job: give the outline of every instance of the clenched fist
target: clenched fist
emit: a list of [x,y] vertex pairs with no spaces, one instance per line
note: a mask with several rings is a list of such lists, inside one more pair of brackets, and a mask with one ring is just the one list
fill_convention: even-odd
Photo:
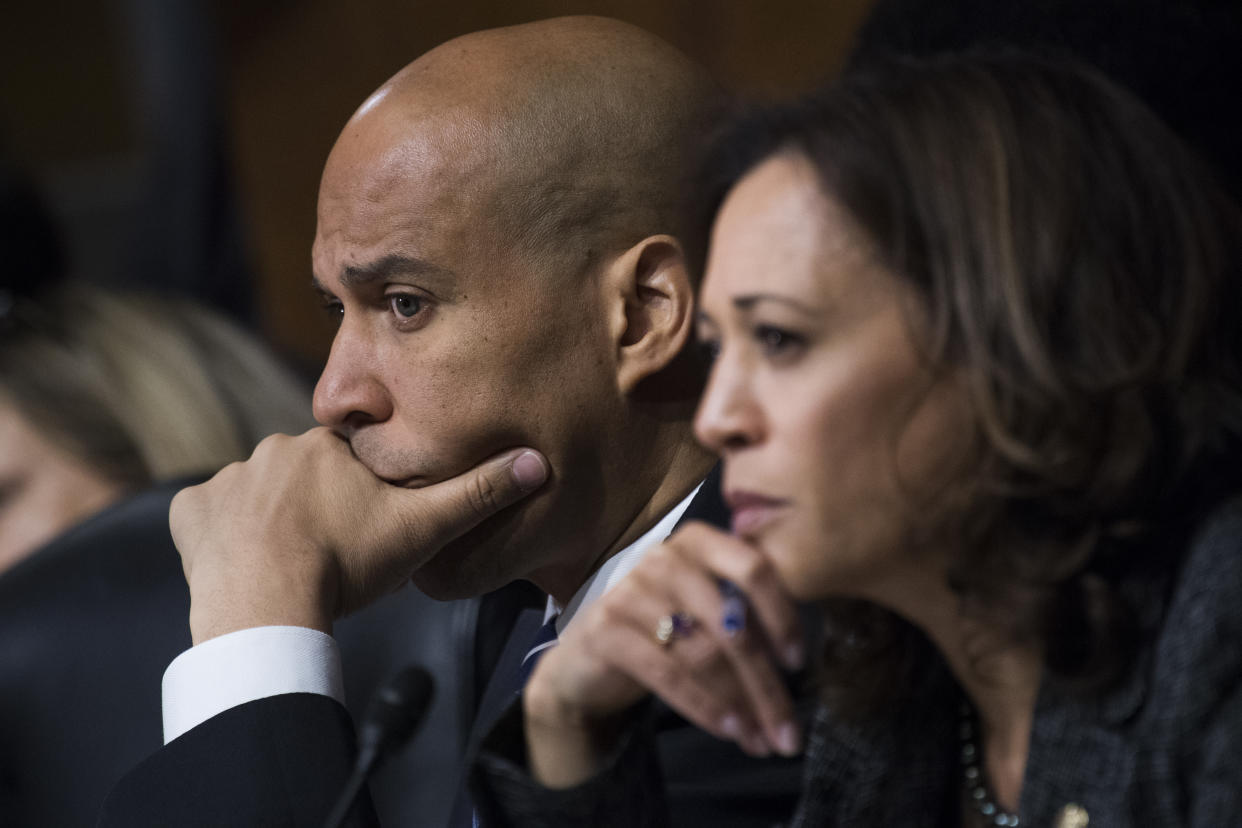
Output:
[[545,459],[532,449],[513,449],[446,481],[418,489],[397,488],[376,477],[353,456],[347,443],[327,428],[316,428],[298,436],[275,435],[262,441],[248,461],[228,465],[207,482],[181,491],[172,502],[169,521],[191,594],[190,623],[194,644],[235,630],[266,625],[295,625],[331,632],[332,621],[396,588],[449,541],[543,485],[549,471]]

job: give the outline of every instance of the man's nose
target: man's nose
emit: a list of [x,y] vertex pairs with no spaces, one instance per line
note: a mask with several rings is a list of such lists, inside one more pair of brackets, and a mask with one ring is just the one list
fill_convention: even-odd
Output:
[[730,449],[736,449],[759,442],[763,436],[763,419],[761,407],[756,399],[750,386],[750,378],[742,365],[717,358],[695,417],[694,425],[696,437],[704,446],[721,455],[727,454]]
[[365,338],[348,334],[343,328],[334,339],[327,363],[316,385],[313,400],[313,413],[317,421],[348,438],[361,426],[387,420],[392,414],[392,402],[388,391],[377,371],[380,360]]

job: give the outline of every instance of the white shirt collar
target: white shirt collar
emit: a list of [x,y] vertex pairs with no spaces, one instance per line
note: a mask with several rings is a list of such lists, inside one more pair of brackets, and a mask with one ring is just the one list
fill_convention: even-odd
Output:
[[651,528],[631,544],[605,561],[600,567],[579,589],[563,609],[549,596],[544,618],[545,622],[559,612],[556,626],[558,635],[562,633],[577,612],[592,603],[623,578],[634,568],[649,549],[666,539],[672,532],[703,484],[700,483]]

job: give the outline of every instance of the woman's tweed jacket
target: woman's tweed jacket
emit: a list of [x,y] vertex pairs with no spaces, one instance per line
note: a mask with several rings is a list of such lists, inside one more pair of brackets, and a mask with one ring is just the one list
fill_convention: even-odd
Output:
[[[1037,703],[1020,806],[1022,826],[1081,826],[1084,812],[1091,828],[1142,826],[1214,828],[1242,824],[1242,500],[1235,499],[1198,526],[1159,617],[1155,634],[1122,681],[1105,694],[1084,703],[1044,688]],[[796,814],[773,816],[795,826],[960,827],[956,689],[945,673],[931,680],[919,700],[878,726],[845,725],[822,708],[816,712],[807,749],[804,795]],[[485,826],[640,826],[665,824],[659,775],[640,729],[630,736],[612,767],[577,789],[551,793],[533,784],[522,767],[520,704],[495,731],[474,771]]]

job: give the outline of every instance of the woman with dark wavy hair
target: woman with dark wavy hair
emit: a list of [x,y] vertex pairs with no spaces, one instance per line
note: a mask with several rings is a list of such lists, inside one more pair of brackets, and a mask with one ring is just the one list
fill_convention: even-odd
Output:
[[[721,454],[733,534],[695,525],[673,536],[544,655],[514,713],[495,730],[476,770],[484,823],[662,825],[661,785],[643,734],[640,701],[651,692],[700,726],[754,754],[806,752],[808,777],[794,825],[939,826],[1227,825],[1242,812],[1242,332],[1242,220],[1235,206],[1166,128],[1138,102],[1091,71],[1013,56],[902,62],[854,75],[813,101],[749,115],[729,129],[709,159],[703,193],[700,336],[717,354],[696,424],[700,439]],[[819,602],[824,612],[820,707],[804,740],[780,675],[804,659],[794,602]]]

